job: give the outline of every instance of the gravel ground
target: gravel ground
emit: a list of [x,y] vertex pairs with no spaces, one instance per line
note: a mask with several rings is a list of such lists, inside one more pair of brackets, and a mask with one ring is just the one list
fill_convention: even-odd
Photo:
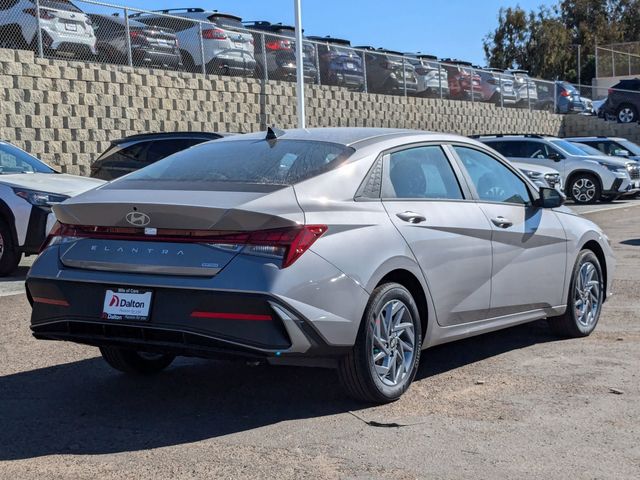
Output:
[[9,286],[0,284],[0,379],[0,479],[47,478],[314,478],[325,479],[348,478],[544,478],[640,479],[640,322],[640,208],[620,204],[586,215],[600,224],[611,238],[619,262],[612,299],[606,304],[596,333],[583,340],[557,340],[542,321],[430,349],[424,353],[417,380],[404,398],[391,405],[368,408],[345,399],[331,370],[254,366],[213,361],[181,360],[156,378],[130,379],[109,369],[91,348],[66,343],[35,341],[28,332],[29,307],[23,294],[12,295]]

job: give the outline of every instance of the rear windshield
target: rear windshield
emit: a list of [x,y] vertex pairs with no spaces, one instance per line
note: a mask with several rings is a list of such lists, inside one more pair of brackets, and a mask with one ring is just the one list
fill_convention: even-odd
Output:
[[223,16],[215,15],[211,15],[208,19],[212,22],[222,27],[245,30],[245,28],[240,20],[234,18]]
[[[146,181],[191,184],[199,189],[205,184],[239,184],[288,185],[297,183],[333,169],[342,164],[355,150],[346,146],[327,142],[282,139],[275,141],[257,140],[245,140],[207,143],[179,152],[125,177],[127,182]],[[190,185],[184,185],[184,189],[190,189]]]
[[47,7],[53,9],[81,13],[82,11],[72,3],[66,0],[40,0],[40,7]]

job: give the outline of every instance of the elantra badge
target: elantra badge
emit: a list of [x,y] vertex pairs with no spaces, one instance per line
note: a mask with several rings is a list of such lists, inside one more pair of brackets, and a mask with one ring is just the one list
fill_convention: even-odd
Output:
[[140,212],[132,211],[127,214],[126,217],[127,222],[135,226],[140,227],[144,227],[150,223],[150,217],[144,213]]

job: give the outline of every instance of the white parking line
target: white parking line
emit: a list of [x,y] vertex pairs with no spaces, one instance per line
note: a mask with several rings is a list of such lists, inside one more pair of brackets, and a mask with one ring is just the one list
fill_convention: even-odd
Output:
[[629,202],[631,203],[627,203],[608,207],[602,208],[597,208],[589,210],[581,211],[577,212],[582,215],[586,214],[602,212],[607,211],[620,209],[624,208],[628,208],[635,207],[640,205],[640,202]]

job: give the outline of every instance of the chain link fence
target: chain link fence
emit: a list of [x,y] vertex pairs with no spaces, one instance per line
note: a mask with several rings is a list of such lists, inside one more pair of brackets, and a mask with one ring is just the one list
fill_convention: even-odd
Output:
[[[259,21],[245,23],[238,17],[211,10],[189,8],[148,11],[92,1],[46,0],[0,0],[0,47],[33,50],[38,56],[48,58],[73,58],[77,60],[209,74],[249,77],[265,80],[296,81],[295,31],[292,26]],[[591,99],[603,96],[590,87],[576,86],[569,92],[566,82],[532,79],[525,71],[482,68],[454,59],[441,60],[426,54],[406,54],[365,46],[352,46],[348,40],[328,37],[306,37],[303,46],[303,72],[306,83],[336,86],[366,93],[425,97],[491,103],[503,107],[564,113],[591,113]],[[617,57],[619,51],[599,46],[598,69],[612,69],[603,73],[619,73],[624,65],[625,73],[640,71],[640,58],[629,44],[624,63]]]
[[600,78],[604,77],[633,76],[640,75],[640,42],[628,42],[596,47],[596,77]]

